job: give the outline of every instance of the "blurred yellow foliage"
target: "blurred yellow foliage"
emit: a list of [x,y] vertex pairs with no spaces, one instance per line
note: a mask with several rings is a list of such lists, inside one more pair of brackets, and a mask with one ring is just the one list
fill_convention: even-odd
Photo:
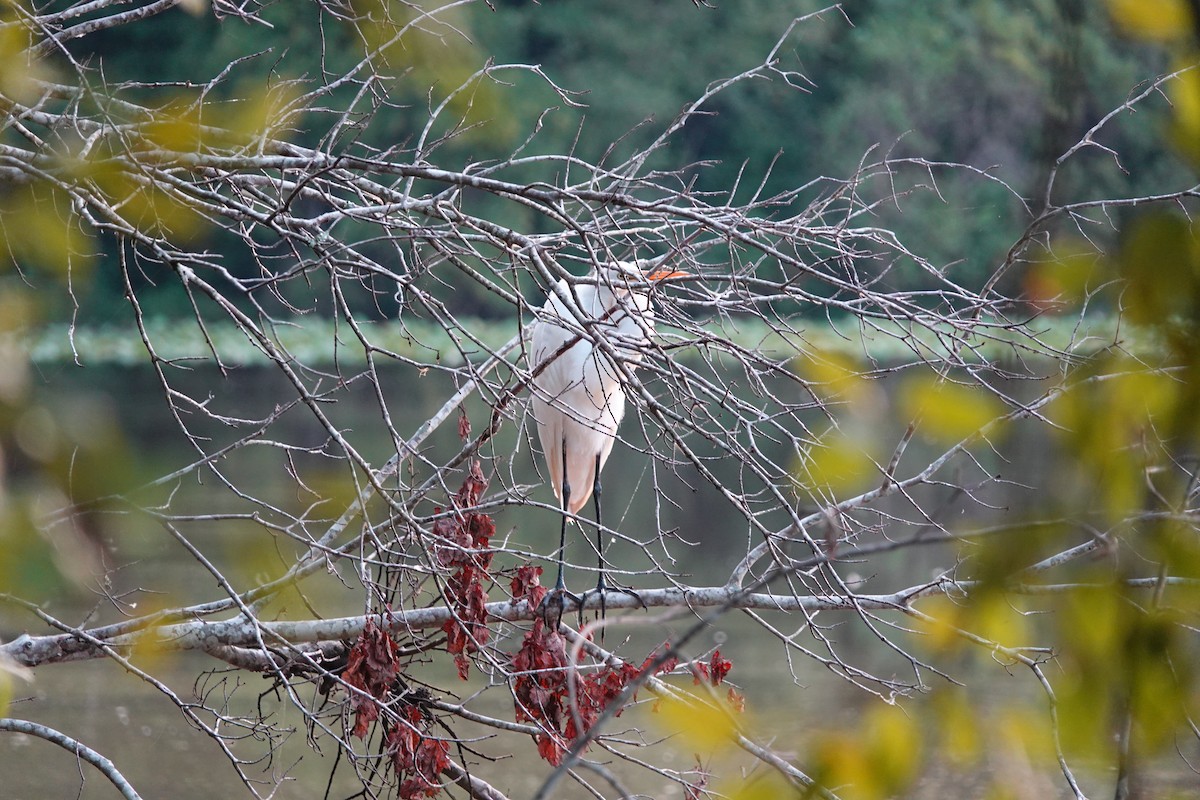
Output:
[[250,89],[244,96],[230,103],[228,110],[218,116],[217,124],[235,140],[256,143],[265,138],[285,139],[287,129],[294,126],[298,100],[301,94],[296,84],[282,83],[267,87]]
[[154,111],[151,119],[139,127],[139,132],[145,145],[151,148],[177,153],[189,153],[201,151],[203,143],[201,112],[202,106],[198,100],[177,97],[168,102],[165,106]]
[[[67,195],[42,185],[15,188],[0,198],[0,240],[17,260],[16,266],[23,270],[38,268],[65,280],[72,271],[89,268],[94,257],[90,247],[90,237],[80,226],[80,219],[73,211],[71,201]],[[0,256],[0,272],[6,265],[7,259]],[[77,274],[73,277],[77,280],[82,276]]]
[[865,714],[862,721],[864,732],[862,738],[872,763],[872,768],[882,789],[882,796],[892,796],[904,790],[916,777],[923,759],[922,753],[924,738],[917,722],[898,705],[884,704],[875,704]]
[[784,800],[805,796],[777,772],[773,771],[768,771],[746,780],[738,780],[734,786],[727,787],[714,795],[731,800]]
[[935,653],[949,655],[961,649],[964,641],[959,633],[965,623],[964,616],[967,612],[966,606],[947,597],[938,595],[921,602],[917,630],[925,637],[924,644]]
[[[30,290],[22,286],[5,286],[0,292],[0,334],[21,332],[38,319],[38,305],[36,295]],[[3,365],[6,360],[3,353],[0,353],[0,374],[4,371]],[[4,400],[3,392],[0,390],[0,401]],[[0,262],[0,272],[3,272],[3,262]],[[0,376],[0,383],[5,380]]]
[[1177,214],[1147,214],[1136,219],[1127,226],[1118,261],[1120,273],[1127,280],[1126,310],[1130,320],[1137,324],[1151,326],[1170,322],[1179,316],[1196,310],[1200,286],[1200,241],[1194,223]]
[[1023,706],[1008,706],[999,710],[991,725],[995,740],[995,745],[1012,754],[1021,761],[1036,764],[1045,764],[1053,761],[1056,756],[1053,728],[1047,724],[1047,719],[1043,709]]
[[[152,674],[160,674],[169,669],[173,661],[179,657],[178,651],[170,647],[167,641],[158,636],[159,628],[152,625],[143,630],[128,653],[129,660],[136,663],[138,667]],[[174,606],[174,598],[166,594],[147,594],[130,610],[140,617],[151,619]]]
[[486,58],[466,36],[468,20],[462,10],[451,3],[435,2],[423,5],[393,0],[355,0],[353,5],[358,14],[357,27],[368,55],[381,71],[391,71],[395,78],[408,84],[423,95],[427,94],[432,106],[446,101],[451,117],[445,124],[460,130],[485,122],[489,123],[487,138],[508,140],[515,132],[514,122],[505,111],[498,86],[486,78],[471,79],[484,64]]
[[[50,78],[49,69],[41,62],[31,62],[28,51],[31,42],[30,33],[18,23],[0,15],[0,97],[21,103],[29,103],[35,101],[40,91],[38,82]],[[0,108],[4,107],[3,99],[0,99]]]
[[932,697],[931,706],[936,722],[938,752],[955,766],[968,767],[976,763],[980,757],[982,749],[978,715],[967,699],[966,693],[956,687],[943,688]]
[[916,722],[897,706],[877,704],[863,714],[858,731],[832,731],[819,737],[814,748],[815,765],[810,774],[824,786],[829,787],[845,800],[881,800],[902,794],[916,777],[921,766],[923,737]]
[[1029,633],[1024,617],[1013,605],[1014,600],[999,592],[983,592],[979,602],[971,604],[968,624],[973,633],[1004,647],[1019,647],[1026,644]]
[[879,449],[869,430],[852,422],[853,428],[848,431],[841,427],[830,430],[820,441],[802,454],[796,471],[800,485],[818,492],[843,493],[862,491],[880,479],[881,471],[870,451]]
[[1081,590],[1067,594],[1059,604],[1057,622],[1074,659],[1081,664],[1094,668],[1110,662],[1121,646],[1122,630],[1126,627],[1125,610],[1126,600],[1120,597],[1112,586],[1100,586],[1094,589]]
[[828,403],[834,399],[841,399],[852,405],[870,401],[871,384],[862,377],[861,365],[845,354],[826,351],[812,351],[796,358],[793,362],[793,371],[803,379],[815,393]]
[[1118,28],[1127,35],[1142,39],[1162,42],[1179,41],[1190,36],[1193,23],[1191,10],[1186,0],[1108,0],[1109,11]]
[[1083,240],[1069,236],[1055,241],[1052,253],[1048,253],[1045,258],[1036,262],[1028,272],[1023,283],[1024,300],[1036,308],[1045,311],[1061,311],[1076,305],[1086,298],[1088,291],[1096,288],[1100,284],[1107,269],[1093,245]]
[[[240,590],[262,586],[275,581],[285,573],[290,554],[280,550],[288,547],[288,540],[281,541],[257,524],[247,522],[240,525],[226,527],[233,535],[223,539],[224,560],[220,565],[222,573]],[[269,601],[260,611],[261,616],[279,619],[302,619],[310,617],[313,611],[297,585],[292,583],[275,590]]]
[[676,735],[692,748],[704,752],[711,752],[719,748],[732,746],[737,732],[732,709],[713,704],[726,702],[699,698],[685,694],[680,697],[671,696],[663,698],[656,706],[655,724],[669,735]]
[[1168,87],[1168,95],[1174,109],[1174,114],[1171,134],[1175,146],[1194,164],[1200,167],[1200,67],[1196,67],[1193,60],[1191,68],[1179,75]]
[[931,438],[943,444],[954,444],[978,432],[1003,413],[1003,407],[997,399],[980,386],[962,384],[930,374],[906,379],[900,390],[900,409],[909,419],[920,420],[920,429]]
[[1062,427],[1066,444],[1071,448],[1081,468],[1083,488],[1096,496],[1094,501],[1110,520],[1122,519],[1142,503],[1145,484],[1145,470],[1148,463],[1161,456],[1158,434],[1171,430],[1179,413],[1189,413],[1179,405],[1180,393],[1184,386],[1174,375],[1125,359],[1112,359],[1106,364],[1104,378],[1084,377],[1066,390],[1050,409],[1050,418]]
[[1195,17],[1197,7],[1188,0],[1108,0],[1110,13],[1118,29],[1131,37],[1170,46],[1176,55],[1175,70],[1185,70],[1167,88],[1174,111],[1171,138],[1179,151],[1196,165],[1200,167],[1200,75],[1197,71],[1197,60],[1200,53],[1200,28]]
[[[167,190],[143,175],[131,173],[116,163],[110,162],[90,170],[88,176],[94,185],[111,201],[112,205],[130,225],[150,235],[169,237],[179,241],[190,239],[200,233],[206,221],[188,202],[184,196]],[[171,135],[185,136],[182,129],[176,128]]]

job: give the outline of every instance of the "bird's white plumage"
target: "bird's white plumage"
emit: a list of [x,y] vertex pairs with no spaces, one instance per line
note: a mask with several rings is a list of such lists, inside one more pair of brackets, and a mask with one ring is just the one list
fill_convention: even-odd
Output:
[[[533,370],[552,359],[533,380],[532,407],[554,492],[562,500],[563,442],[567,448],[566,468],[571,490],[568,512],[577,513],[592,495],[598,454],[601,468],[611,452],[626,405],[621,370],[604,348],[593,345],[592,336],[603,336],[625,369],[633,369],[640,358],[638,348],[655,324],[639,263],[619,262],[591,273],[592,280],[572,286],[565,280],[560,281],[543,307],[532,333],[531,364]],[[590,322],[595,322],[595,334],[587,330]],[[563,346],[579,337],[565,351]]]

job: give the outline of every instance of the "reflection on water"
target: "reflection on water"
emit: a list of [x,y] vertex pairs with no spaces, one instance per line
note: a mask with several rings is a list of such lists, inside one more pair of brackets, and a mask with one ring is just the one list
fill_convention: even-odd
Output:
[[[245,794],[216,744],[192,727],[166,697],[111,662],[89,662],[40,668],[31,687],[19,686],[11,715],[51,725],[112,758],[143,796],[196,800]],[[637,586],[654,564],[636,541],[647,542],[650,555],[694,584],[721,582],[754,535],[692,469],[660,467],[627,446],[619,453],[622,467],[605,473],[610,523],[636,542],[615,542],[609,558],[628,569],[621,580]],[[879,702],[811,659],[786,654],[776,637],[743,614],[730,614],[694,642],[693,654],[717,645],[735,663],[730,679],[745,691],[750,731],[802,765],[813,738],[856,721],[864,706]],[[154,478],[197,458],[166,413],[152,376],[137,370],[46,371],[51,403],[70,401],[116,414],[127,434],[133,474]],[[122,567],[109,576],[112,592],[153,591],[127,595],[140,609],[219,596],[212,577],[146,517],[124,515],[96,520],[109,564]],[[108,798],[116,795],[97,772],[53,745],[24,736],[0,734],[0,798]],[[1031,763],[991,754],[964,772],[935,758],[913,797],[981,796],[994,774],[1013,776],[1048,797],[1067,796],[1053,763]],[[278,569],[277,541],[265,542],[260,527],[223,523],[187,527],[189,539],[242,590]],[[302,728],[272,760],[258,767],[268,785],[285,772],[290,779],[277,798],[321,798],[334,772],[332,798],[350,795],[357,785],[327,738],[322,753],[308,749]],[[531,795],[549,771],[530,741],[492,740],[488,730],[454,722],[456,735],[481,737],[475,747],[496,762],[478,767],[487,779],[514,799]],[[982,657],[972,666],[958,665],[959,675],[973,677],[970,693],[982,713],[1001,712],[1019,699],[1044,710],[1044,699],[1029,676]],[[255,493],[264,500],[290,510],[312,503],[288,479],[281,451],[257,447],[227,466],[236,481],[256,476]],[[912,670],[862,626],[827,612],[818,619],[845,658],[885,676]],[[532,485],[531,498],[552,505],[524,439],[509,424],[493,446],[487,468],[494,487]],[[328,411],[373,464],[383,463],[392,445],[365,386]],[[548,553],[558,534],[554,511],[524,506],[498,509],[496,525],[514,552]],[[947,549],[927,548],[902,553],[859,576],[864,591],[892,591],[953,562]],[[396,373],[391,414],[406,434],[445,396],[445,383]],[[278,376],[266,370],[244,370],[219,387],[249,416],[268,413],[282,394]],[[227,673],[227,686],[238,686],[233,707],[272,709],[281,725],[302,726],[301,716],[259,675]],[[641,611],[607,635],[610,647],[627,635],[620,653],[638,663],[660,642],[689,626],[689,619],[648,626]],[[1005,461],[995,465],[1033,484],[1054,470],[1043,442],[1014,429],[1008,439]],[[326,575],[312,579],[305,597],[327,615],[357,612],[363,594],[351,577]],[[118,619],[115,610],[93,593],[47,586],[47,609],[73,624],[93,610],[101,620]],[[183,699],[192,700],[199,673],[220,665],[202,656],[157,656],[153,669]],[[240,508],[210,475],[202,485],[190,478],[175,488],[177,507],[211,513]],[[680,797],[679,787],[595,749],[593,756],[651,797]],[[319,447],[324,436],[301,410],[284,415],[272,436],[292,443]],[[680,771],[693,767],[696,755],[686,743],[665,739],[636,755]],[[995,510],[955,509],[963,526],[1022,507],[1018,488],[1000,486],[987,498]],[[486,680],[474,669],[469,683],[458,683],[448,659],[421,666],[421,679],[471,696]],[[610,731],[657,736],[652,701],[643,696],[641,705],[622,716]],[[716,774],[736,775],[754,763],[739,753],[699,754],[702,763]],[[478,712],[511,719],[511,699],[502,687],[473,701]],[[10,638],[27,629],[41,631],[35,621],[0,605],[0,636]],[[429,441],[430,452],[452,453],[458,448],[451,425]],[[774,614],[767,619],[785,635],[795,632],[802,620]],[[735,465],[715,462],[710,467],[732,483],[739,480]],[[261,745],[250,741],[235,751],[242,758],[261,757]],[[591,797],[580,786],[564,783],[558,797]],[[1111,775],[1083,776],[1106,796]],[[584,544],[576,531],[568,547],[583,562]],[[1156,784],[1167,787],[1179,774],[1177,763]],[[320,467],[300,457],[310,481]],[[592,577],[574,571],[572,584],[591,583]],[[481,405],[467,409],[478,422],[486,418]],[[276,606],[279,614],[304,613],[296,597],[297,610]],[[191,380],[204,387],[209,376],[197,374]],[[674,532],[660,545],[656,531]]]

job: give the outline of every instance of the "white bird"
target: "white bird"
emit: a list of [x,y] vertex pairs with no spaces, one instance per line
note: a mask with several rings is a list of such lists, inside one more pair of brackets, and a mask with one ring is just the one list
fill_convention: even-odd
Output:
[[[566,515],[576,513],[594,496],[599,570],[597,589],[603,616],[607,586],[602,550],[600,474],[612,450],[625,407],[624,372],[633,370],[641,360],[641,349],[655,325],[648,291],[651,283],[688,273],[656,268],[662,259],[603,264],[582,280],[572,284],[563,278],[550,293],[532,330],[531,365],[534,371],[532,409],[553,489],[563,510],[558,557],[558,574],[554,591],[547,595],[547,602],[557,604],[560,620],[564,594],[581,606],[583,599],[566,592],[563,573]],[[601,338],[608,346],[593,343]]]

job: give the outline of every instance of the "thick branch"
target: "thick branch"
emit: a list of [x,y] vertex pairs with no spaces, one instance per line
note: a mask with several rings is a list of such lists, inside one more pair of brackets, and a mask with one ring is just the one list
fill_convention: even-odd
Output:
[[70,737],[58,731],[43,725],[23,720],[8,718],[0,718],[0,730],[24,734],[44,739],[65,749],[96,767],[114,786],[126,800],[141,800],[140,796],[113,763],[110,759]]

